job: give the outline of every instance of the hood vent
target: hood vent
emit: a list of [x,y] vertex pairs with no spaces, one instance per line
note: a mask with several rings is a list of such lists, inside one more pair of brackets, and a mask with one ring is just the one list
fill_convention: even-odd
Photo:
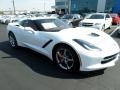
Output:
[[93,37],[97,37],[101,36],[95,33],[91,33],[91,34],[88,35]]

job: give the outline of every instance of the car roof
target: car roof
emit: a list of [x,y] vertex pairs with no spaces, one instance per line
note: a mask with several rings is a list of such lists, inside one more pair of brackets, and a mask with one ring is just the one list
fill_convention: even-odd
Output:
[[105,15],[109,13],[92,13],[90,14],[94,14]]
[[34,17],[28,18],[26,17],[20,20],[21,21],[26,20],[30,19],[28,20],[32,20],[45,19],[57,19],[53,17]]

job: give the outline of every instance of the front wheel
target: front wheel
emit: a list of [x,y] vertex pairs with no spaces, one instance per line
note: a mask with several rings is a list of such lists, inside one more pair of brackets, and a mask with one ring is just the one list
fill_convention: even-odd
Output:
[[105,29],[105,25],[102,26],[102,31],[106,30]]
[[70,47],[65,45],[66,46],[61,46],[61,45],[57,47],[53,55],[54,59],[58,66],[64,70],[70,71],[74,72],[72,71],[78,71],[80,66],[79,59],[75,51]]
[[9,33],[9,36],[8,34],[10,44],[13,48],[17,48],[18,47],[16,39],[14,34],[13,33]]

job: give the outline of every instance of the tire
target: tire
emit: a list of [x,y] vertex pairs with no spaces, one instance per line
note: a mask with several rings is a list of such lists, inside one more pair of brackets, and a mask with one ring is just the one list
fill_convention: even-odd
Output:
[[72,23],[70,21],[69,25],[70,27],[74,27]]
[[111,26],[109,26],[108,29],[111,29]]
[[120,22],[116,22],[118,23],[115,25],[120,26]]
[[112,22],[108,28],[109,29],[111,29],[112,24]]
[[14,34],[11,32],[10,32],[8,36],[9,38],[9,40],[11,47],[16,48],[18,47],[17,41]]
[[102,26],[102,31],[105,31],[105,25]]
[[66,45],[59,45],[55,50],[53,54],[53,57],[54,61],[57,65],[58,66],[62,69],[66,71],[74,72],[78,72],[80,67],[80,64],[79,59],[75,51],[70,47]]

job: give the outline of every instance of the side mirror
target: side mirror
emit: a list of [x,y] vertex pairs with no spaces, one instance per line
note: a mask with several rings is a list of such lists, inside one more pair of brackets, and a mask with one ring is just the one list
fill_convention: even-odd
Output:
[[30,30],[33,31],[35,31],[30,27],[24,27],[25,30],[30,31]]
[[33,34],[36,33],[33,31],[35,30],[30,27],[26,27],[25,26],[24,31],[26,31]]
[[15,26],[19,27],[20,26],[17,22],[15,25]]

